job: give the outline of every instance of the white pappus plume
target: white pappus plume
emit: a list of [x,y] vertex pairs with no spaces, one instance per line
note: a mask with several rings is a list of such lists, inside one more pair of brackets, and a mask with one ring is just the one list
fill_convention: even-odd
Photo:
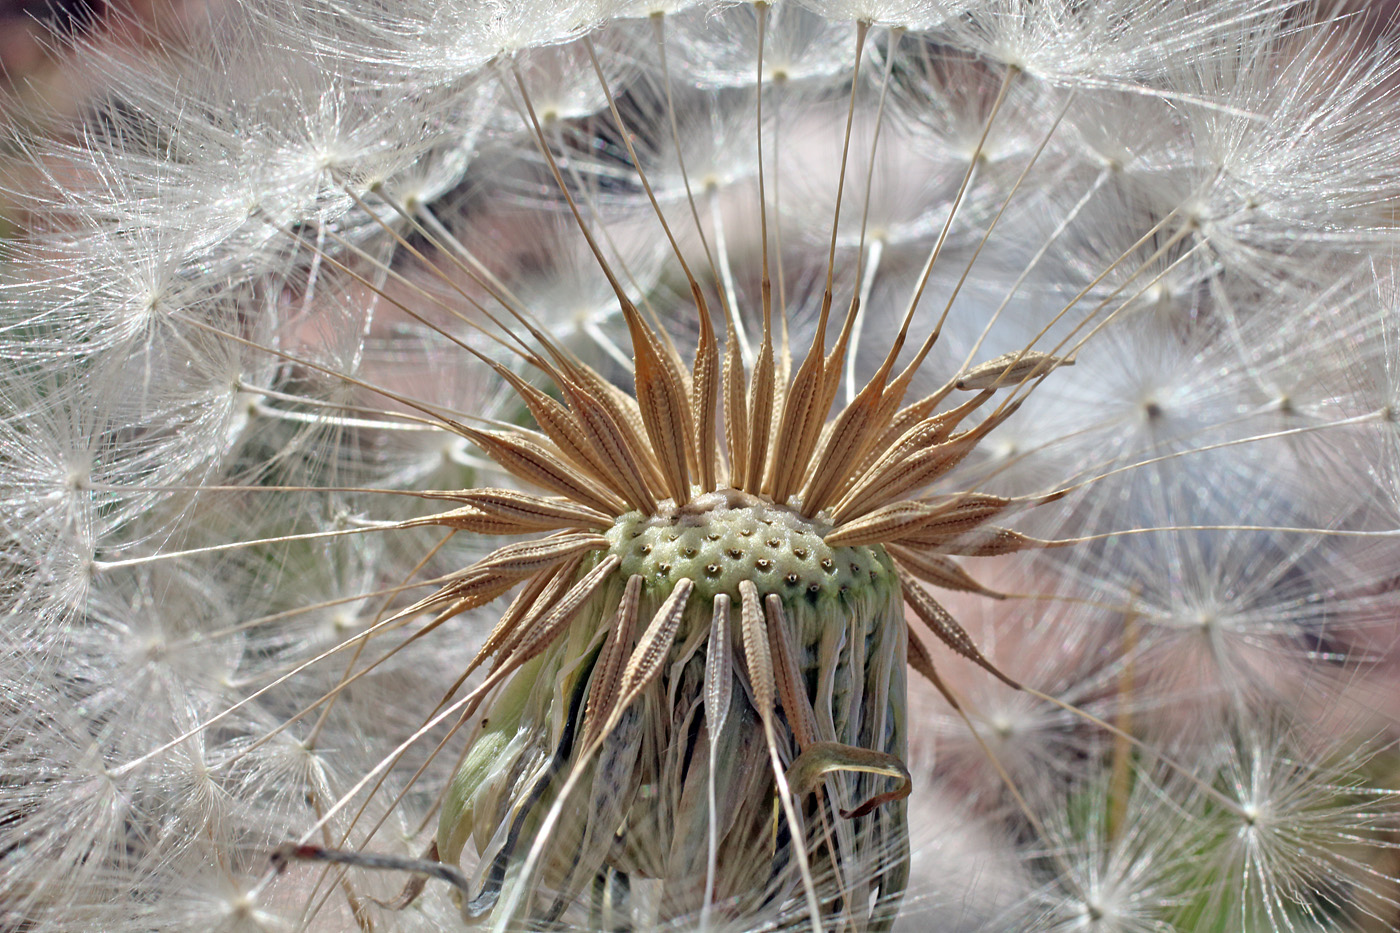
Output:
[[1399,924],[1400,448],[1397,232],[1400,47],[1395,36],[1295,0],[572,2],[231,0],[188,35],[139,53],[79,47],[76,61],[102,89],[70,131],[46,139],[6,130],[27,171],[22,222],[0,253],[0,926],[15,931],[892,930],[1195,933],[1392,930]]

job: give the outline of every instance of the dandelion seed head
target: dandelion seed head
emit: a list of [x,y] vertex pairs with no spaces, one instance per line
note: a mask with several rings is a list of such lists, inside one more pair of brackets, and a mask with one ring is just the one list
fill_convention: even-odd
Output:
[[144,55],[84,50],[106,88],[67,142],[21,142],[38,183],[0,284],[0,541],[5,729],[0,769],[0,922],[41,930],[491,928],[1101,930],[1322,929],[1395,918],[1387,672],[1394,660],[1395,345],[1392,335],[1394,42],[1344,42],[1345,23],[1282,0],[1158,2],[453,3],[246,2]]

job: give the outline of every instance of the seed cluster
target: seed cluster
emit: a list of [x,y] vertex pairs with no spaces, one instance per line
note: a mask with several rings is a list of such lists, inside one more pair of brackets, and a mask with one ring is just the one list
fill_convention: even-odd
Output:
[[606,534],[611,543],[609,552],[621,558],[620,571],[624,576],[639,574],[656,594],[663,597],[680,578],[693,580],[697,594],[707,601],[724,592],[736,600],[739,581],[752,579],[761,594],[777,593],[789,602],[804,598],[813,603],[844,596],[894,578],[893,566],[881,547],[829,547],[822,538],[831,528],[760,498],[729,489],[696,496],[687,506],[647,516],[635,511],[622,516]]

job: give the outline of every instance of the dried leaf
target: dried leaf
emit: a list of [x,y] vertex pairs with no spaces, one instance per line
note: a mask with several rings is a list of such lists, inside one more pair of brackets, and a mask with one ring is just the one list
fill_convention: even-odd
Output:
[[906,766],[898,757],[878,751],[829,741],[812,743],[806,746],[788,768],[787,778],[795,796],[801,796],[816,791],[827,774],[844,771],[872,773],[894,778],[899,782],[894,790],[878,794],[850,809],[838,811],[844,819],[854,819],[868,814],[883,805],[908,797],[912,790],[912,778]]

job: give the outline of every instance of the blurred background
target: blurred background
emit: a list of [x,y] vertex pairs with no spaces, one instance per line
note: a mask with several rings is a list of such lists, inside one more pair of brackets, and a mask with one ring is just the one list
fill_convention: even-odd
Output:
[[[21,221],[13,192],[26,190],[29,172],[23,165],[15,143],[42,133],[50,133],[70,120],[89,96],[100,91],[101,75],[84,66],[82,49],[95,46],[121,54],[140,54],[142,49],[180,44],[184,37],[201,34],[201,24],[216,18],[220,7],[232,0],[0,0],[0,122],[15,126],[15,131],[0,133],[0,237],[6,236]],[[1317,7],[1352,13],[1368,20],[1375,36],[1396,20],[1400,0],[1317,0]]]
[[89,43],[130,54],[198,32],[200,19],[207,19],[225,0],[0,0],[0,119],[8,130],[0,134],[0,236],[5,236],[18,221],[12,192],[25,189],[27,172],[19,165],[17,146],[27,139],[65,125],[92,94],[100,91],[99,78],[83,66],[82,56],[74,50]]

